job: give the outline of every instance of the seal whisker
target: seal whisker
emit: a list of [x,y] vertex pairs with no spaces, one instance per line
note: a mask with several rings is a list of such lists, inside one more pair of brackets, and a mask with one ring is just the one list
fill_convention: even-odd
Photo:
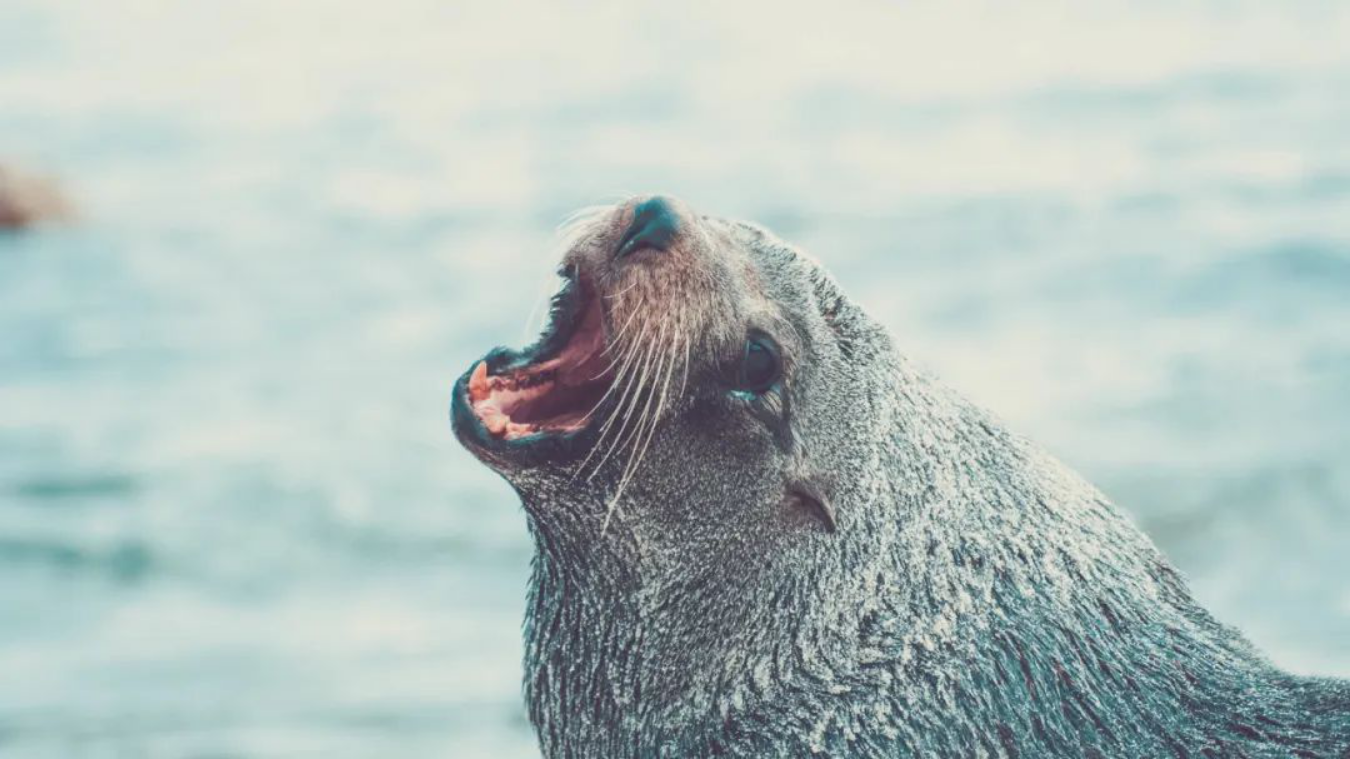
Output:
[[538,333],[540,323],[538,318],[551,296],[548,291],[544,290],[540,296],[536,297],[529,313],[526,318],[523,328],[523,334]]
[[621,345],[621,342],[627,331],[635,319],[640,309],[633,308],[619,331],[613,336],[605,347],[605,351],[609,352],[614,346]]
[[607,300],[615,300],[637,286],[637,281],[634,281],[625,288],[615,293],[603,296]]
[[[613,381],[609,385],[602,396],[590,408],[583,417],[583,422],[589,420],[592,416],[614,393],[615,389],[624,378],[623,374],[630,368],[626,365],[615,376]],[[613,363],[604,371],[592,378],[591,381],[595,381],[605,376],[613,367],[617,361]]]
[[[655,389],[655,383],[649,383],[649,379],[658,378],[667,359],[667,354],[663,353],[667,323],[663,322],[657,336],[645,358],[640,377],[641,391],[647,393],[646,401],[634,427],[632,435],[636,434],[651,406]],[[632,442],[634,436],[630,436],[627,442]],[[654,371],[651,363],[655,359]],[[633,409],[629,412],[636,410],[636,402]]]
[[[634,441],[641,440],[640,444],[636,445],[622,476],[614,498],[615,503],[642,462],[659,424],[665,413],[669,389],[676,365],[675,352],[671,350],[665,363],[665,377],[654,413],[649,416],[645,413],[643,421],[646,426],[645,436],[640,432],[634,435]],[[651,393],[655,396],[655,386]],[[687,345],[688,337],[684,341]]]
[[[614,357],[606,367],[599,374],[592,378],[592,381],[597,380],[609,373],[617,367],[621,367],[619,371],[615,374],[615,378],[610,387],[611,390],[624,376],[631,366],[631,357],[640,345],[640,341],[635,341],[623,349],[623,355]],[[611,347],[607,345],[605,349],[606,351]],[[607,390],[606,396],[610,395]]]
[[[621,371],[624,387],[613,413],[604,422],[594,445],[577,470],[578,475],[601,448],[608,434],[614,427],[615,422],[622,416],[627,416],[623,411],[631,405],[635,407],[637,399],[640,395],[640,379],[638,369],[643,362],[637,357],[647,333],[648,325],[644,324],[639,335],[639,340],[634,342],[625,355]],[[608,457],[608,452],[596,465],[588,476],[587,481],[591,480]],[[647,349],[646,355],[650,358],[651,348]]]
[[692,335],[687,335],[684,344],[684,362],[681,385],[680,386],[679,397],[683,397],[686,391],[689,376],[691,347],[693,340]]
[[602,205],[595,205],[582,208],[565,216],[554,230],[563,249],[570,249],[580,235],[584,226],[609,212],[610,207]]
[[[606,506],[605,515],[600,532],[600,537],[603,538],[606,533],[611,520],[618,507],[620,500],[629,480],[629,470],[632,460],[631,455],[625,466],[618,483]],[[622,432],[616,437],[613,444],[605,457],[606,458],[617,449],[621,447]],[[634,429],[640,429],[643,423],[643,417],[639,416],[638,422]],[[603,458],[599,464],[605,463]]]
[[[573,475],[574,478],[582,472],[604,445],[605,441],[613,427],[615,420],[621,415],[629,400],[637,383],[635,376],[630,376],[625,382],[614,410],[605,420],[594,444]],[[603,460],[596,465],[588,477],[588,481],[594,476]],[[592,413],[596,410],[592,409]]]
[[633,382],[636,376],[634,370],[640,368],[642,362],[638,357],[646,338],[647,326],[644,325],[635,341],[631,344],[620,359],[622,363],[615,385],[621,379],[625,386],[615,414],[610,416],[605,422],[601,430],[601,438],[615,422],[618,414],[627,402],[630,393],[634,386]]
[[[589,420],[607,400],[615,395],[616,388],[623,387],[615,412],[608,417],[603,424],[596,442],[585,458],[573,473],[572,480],[579,476],[602,445],[610,429],[622,410],[634,385],[635,376],[632,371],[638,362],[633,358],[642,343],[634,342],[628,349],[623,357],[617,358],[616,362],[622,360],[623,364],[602,396],[584,415],[583,420]],[[641,334],[645,336],[645,326]]]
[[[653,374],[653,379],[661,381],[661,392],[658,400],[656,392],[656,383],[652,384],[648,399],[630,442],[634,443],[634,457],[640,460],[650,440],[652,432],[665,411],[670,383],[677,363],[675,359],[676,351],[672,350],[662,356],[662,362]],[[634,458],[630,457],[629,466],[625,468],[625,479],[631,476]],[[652,402],[656,398],[656,404],[653,411]],[[659,380],[664,372],[665,380]]]
[[[665,330],[667,323],[663,322],[656,341],[645,350],[642,366],[636,377],[638,390],[633,396],[632,404],[623,415],[624,419],[609,449],[597,464],[589,477],[588,481],[594,476],[615,451],[619,449],[632,419],[632,412],[636,410],[644,390],[647,389],[647,380],[650,375],[651,362],[659,352],[659,346],[664,340]],[[620,415],[616,410],[616,416]]]
[[[618,355],[610,360],[609,366],[605,367],[605,371],[600,371],[602,375],[620,365],[628,360],[641,344],[641,340],[635,340],[627,346],[620,349],[624,355]],[[640,338],[644,338],[645,334],[639,334]],[[624,371],[628,370],[628,366],[624,365]],[[609,346],[606,346],[605,351],[609,350]]]
[[[653,432],[658,424],[664,405],[675,362],[673,352],[661,355],[653,377],[659,377],[664,369],[665,379],[660,400],[652,414],[652,402],[656,395],[654,383],[648,390],[647,401],[629,442],[635,443],[634,449],[626,463],[618,485],[606,511],[606,517],[602,525],[601,536],[605,535],[611,516],[618,505],[622,495],[641,463]],[[643,440],[639,447],[638,440]]]

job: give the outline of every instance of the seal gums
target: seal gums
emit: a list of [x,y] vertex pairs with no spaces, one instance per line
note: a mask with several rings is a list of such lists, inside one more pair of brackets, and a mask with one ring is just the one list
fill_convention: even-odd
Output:
[[475,366],[467,388],[471,407],[486,430],[496,438],[515,440],[535,435],[574,432],[584,428],[612,382],[612,372],[606,354],[606,334],[602,310],[598,298],[582,296],[587,299],[568,339],[556,356],[517,368],[506,367],[497,374],[490,373],[488,361],[481,361]]

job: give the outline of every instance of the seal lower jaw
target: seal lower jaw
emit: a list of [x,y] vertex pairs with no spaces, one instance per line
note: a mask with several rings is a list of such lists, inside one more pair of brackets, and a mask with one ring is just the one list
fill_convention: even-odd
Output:
[[607,338],[600,298],[596,297],[589,286],[573,277],[555,300],[550,328],[535,346],[518,352],[496,350],[476,363],[455,388],[454,423],[461,437],[482,448],[519,450],[523,446],[574,441],[587,428],[599,403],[604,399],[614,380],[606,350]]

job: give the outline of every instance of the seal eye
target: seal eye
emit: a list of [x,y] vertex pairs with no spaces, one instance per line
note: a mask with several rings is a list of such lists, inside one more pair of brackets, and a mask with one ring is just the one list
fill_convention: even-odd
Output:
[[765,393],[780,379],[781,367],[777,345],[766,336],[754,335],[746,340],[737,375],[736,387],[738,391],[759,395]]

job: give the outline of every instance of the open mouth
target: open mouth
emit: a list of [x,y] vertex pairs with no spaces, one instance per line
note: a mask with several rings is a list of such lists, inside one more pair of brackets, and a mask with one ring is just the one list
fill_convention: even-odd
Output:
[[474,436],[481,442],[512,441],[516,446],[565,436],[585,429],[614,380],[606,352],[606,333],[600,300],[574,272],[569,272],[567,285],[554,299],[549,328],[535,345],[521,351],[497,349],[478,362],[457,387],[454,413],[456,429],[472,424]]

